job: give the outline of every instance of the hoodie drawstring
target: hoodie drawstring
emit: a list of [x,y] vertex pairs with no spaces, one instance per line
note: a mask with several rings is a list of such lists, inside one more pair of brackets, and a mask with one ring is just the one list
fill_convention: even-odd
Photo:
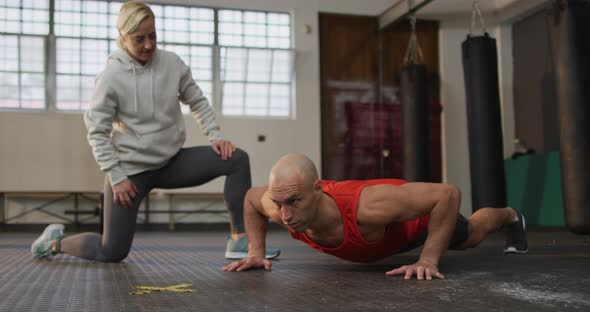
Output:
[[134,77],[134,110],[136,114],[138,111],[138,96],[137,92],[138,92],[137,80],[135,64],[132,62],[130,62],[132,69]]
[[155,116],[155,112],[154,95],[154,86],[153,71],[152,66],[150,66],[150,70],[151,88],[151,97],[152,117]]

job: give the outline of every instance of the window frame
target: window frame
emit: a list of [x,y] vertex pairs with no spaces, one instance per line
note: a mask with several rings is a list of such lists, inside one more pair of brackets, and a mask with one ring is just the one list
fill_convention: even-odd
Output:
[[[211,80],[203,81],[211,84],[209,101],[219,117],[230,119],[263,119],[276,120],[295,119],[295,84],[294,53],[293,18],[290,12],[212,7],[195,5],[155,2],[147,1],[150,6],[168,7],[181,7],[213,10],[213,41],[211,45],[199,43],[167,41],[158,41],[158,49],[170,45],[184,46],[190,51],[196,47],[206,47],[211,48]],[[268,114],[270,102],[266,106],[267,115],[248,115],[244,112],[240,115],[223,115],[223,98],[222,61],[221,51],[225,48],[235,48],[249,50],[268,50],[274,55],[274,50],[282,50],[290,52],[289,81],[281,84],[289,87],[288,107],[283,107],[289,111],[286,116],[274,116]],[[57,10],[56,0],[48,0],[48,34],[33,34],[23,33],[22,24],[26,22],[21,15],[17,21],[21,24],[19,33],[0,32],[0,35],[15,36],[19,39],[18,44],[19,58],[20,60],[20,37],[34,37],[43,38],[43,53],[44,99],[44,108],[26,108],[20,107],[20,103],[24,100],[21,95],[22,89],[21,83],[19,82],[19,107],[0,107],[0,112],[8,111],[17,112],[31,112],[71,114],[81,114],[85,110],[82,105],[79,109],[68,109],[58,108],[58,75],[78,76],[80,80],[94,75],[84,74],[82,68],[76,73],[58,73],[57,54],[58,50],[57,43],[59,39],[90,40],[106,40],[107,51],[109,55],[116,47],[111,36],[111,3],[122,3],[115,0],[93,0],[99,2],[104,2],[107,6],[106,18],[108,22],[106,38],[83,36],[83,32],[78,36],[56,35],[55,31]],[[220,24],[219,17],[219,11],[238,11],[242,14],[247,13],[281,14],[289,16],[287,25],[289,32],[289,48],[268,47],[268,40],[265,47],[241,45],[219,45],[220,34],[219,29]],[[193,79],[200,85],[200,80],[195,79],[196,75],[189,59],[182,59],[193,70]],[[84,87],[81,82],[79,88],[81,104],[84,100],[82,94]],[[273,84],[272,80],[263,83],[270,90]],[[85,65],[81,57],[78,61],[80,67]],[[22,74],[19,60],[19,81]],[[246,99],[244,95],[243,107],[246,108]],[[164,23],[165,15],[158,18]],[[21,13],[23,9],[23,0],[20,3]],[[247,37],[244,30],[241,38]],[[273,24],[266,21],[266,27]],[[267,30],[266,35],[267,40],[270,32]],[[79,12],[84,13],[82,5]],[[269,91],[268,98],[272,99]],[[84,50],[80,49],[80,56]],[[191,20],[189,15],[186,20]],[[81,22],[80,27],[85,24]],[[247,23],[243,21],[243,26]]]

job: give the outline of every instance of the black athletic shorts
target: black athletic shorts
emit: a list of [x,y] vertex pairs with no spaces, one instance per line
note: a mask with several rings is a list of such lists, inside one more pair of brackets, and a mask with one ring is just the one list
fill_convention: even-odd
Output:
[[[458,214],[455,229],[451,238],[448,249],[455,250],[462,250],[461,246],[464,241],[466,241],[469,235],[468,228],[468,222],[466,218],[460,214]],[[398,252],[399,253],[407,252],[423,245],[425,241],[427,236],[427,232],[425,232],[420,238],[415,241]]]

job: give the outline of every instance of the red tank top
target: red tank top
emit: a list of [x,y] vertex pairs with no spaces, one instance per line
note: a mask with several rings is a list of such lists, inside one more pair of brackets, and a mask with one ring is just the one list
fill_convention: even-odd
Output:
[[340,182],[322,180],[323,191],[334,199],[340,210],[343,224],[344,238],[340,246],[334,248],[322,247],[311,240],[304,232],[300,233],[289,232],[293,238],[303,241],[311,247],[322,252],[333,255],[342,259],[354,262],[367,262],[376,261],[392,255],[416,240],[427,230],[429,215],[414,220],[398,223],[394,223],[387,226],[383,238],[376,241],[366,241],[362,236],[357,225],[357,205],[361,191],[364,187],[369,185],[384,184],[401,185],[406,183],[406,181],[395,179],[377,179],[362,181],[353,180]]

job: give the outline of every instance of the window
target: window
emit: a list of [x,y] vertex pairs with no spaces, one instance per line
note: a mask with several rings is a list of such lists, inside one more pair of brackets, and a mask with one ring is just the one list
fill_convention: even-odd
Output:
[[[166,50],[174,52],[190,67],[193,77],[208,99],[213,103],[213,57],[215,20],[214,22],[215,10],[206,8],[189,8],[177,6],[158,6],[152,5],[151,7],[156,17],[156,25],[159,43],[159,47]],[[188,113],[188,107],[182,106],[184,112]]]
[[[151,8],[156,16],[156,27],[159,48],[177,53],[190,68],[194,79],[217,110],[227,116],[269,117],[286,118],[292,116],[293,54],[291,47],[291,22],[289,14],[278,13],[153,4]],[[115,25],[122,2],[108,1],[54,0],[54,7],[50,11],[49,0],[0,0],[0,108],[17,109],[54,109],[60,111],[82,111],[88,108],[94,88],[95,76],[102,71],[109,54],[117,48],[116,40],[119,35]],[[46,77],[55,83],[46,84]],[[48,40],[54,34],[55,40]],[[56,95],[46,98],[46,94]]]
[[5,33],[36,35],[47,35],[49,32],[49,1],[19,0],[4,0],[0,2],[0,32]]
[[292,115],[291,94],[292,53],[290,49],[290,20],[289,15],[272,13],[229,10],[219,10],[219,41],[221,49],[222,114],[233,116],[259,116],[288,117]]
[[0,108],[23,109],[43,109],[45,105],[45,37],[49,32],[49,13],[48,2],[42,1],[0,1]]
[[103,69],[110,51],[116,48],[116,39],[118,35],[116,28],[116,20],[121,3],[111,3],[99,1],[87,1],[55,0],[55,23],[56,49],[56,110],[72,110],[77,111],[84,110],[88,107],[94,87],[95,76]]
[[291,55],[289,51],[268,49],[228,48],[221,49],[222,61],[222,72],[221,79],[223,86],[223,114],[239,116],[269,116],[286,117],[290,116],[291,80]]

